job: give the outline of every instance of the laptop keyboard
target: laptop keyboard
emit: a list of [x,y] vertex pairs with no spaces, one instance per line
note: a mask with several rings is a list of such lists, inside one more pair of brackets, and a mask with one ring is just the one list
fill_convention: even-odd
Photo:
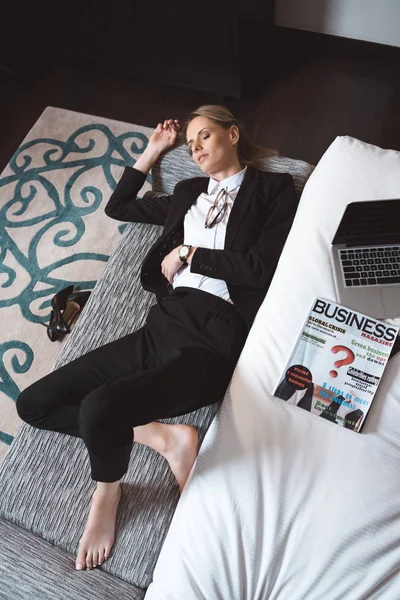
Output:
[[348,248],[343,250],[339,250],[339,256],[341,264],[344,283],[345,287],[364,287],[400,284],[400,245],[387,245],[379,247],[373,246],[372,247]]

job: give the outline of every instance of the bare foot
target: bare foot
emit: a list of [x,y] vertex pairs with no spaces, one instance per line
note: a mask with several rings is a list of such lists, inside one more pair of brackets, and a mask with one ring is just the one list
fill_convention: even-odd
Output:
[[100,482],[92,498],[92,503],[86,527],[79,544],[79,550],[76,562],[76,570],[91,569],[101,564],[110,556],[110,552],[115,540],[115,525],[117,509],[121,495],[121,490],[119,482],[108,484]]
[[175,425],[168,425],[170,438],[168,449],[162,454],[167,460],[174,475],[178,483],[181,494],[197,456],[198,438],[198,432],[194,427],[182,424]]

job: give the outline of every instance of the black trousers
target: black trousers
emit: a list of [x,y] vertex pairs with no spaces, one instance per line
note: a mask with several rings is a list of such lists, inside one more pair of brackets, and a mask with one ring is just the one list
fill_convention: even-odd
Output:
[[133,427],[146,424],[155,420],[179,416],[223,399],[247,335],[246,324],[234,306],[220,298],[206,292],[190,288],[177,288],[150,309],[145,325],[135,332],[96,349],[52,372],[27,388],[19,395],[16,406],[20,418],[35,427],[81,437],[85,443],[90,457],[92,480],[110,483],[119,480],[127,471],[133,440]]

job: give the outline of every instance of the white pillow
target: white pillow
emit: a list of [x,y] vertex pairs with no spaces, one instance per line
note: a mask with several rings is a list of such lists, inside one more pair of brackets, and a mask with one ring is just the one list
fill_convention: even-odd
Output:
[[[400,153],[379,148],[349,137],[338,137],[327,150],[305,187],[296,218],[280,260],[274,279],[249,335],[221,409],[207,433],[195,465],[177,508],[145,600],[356,600],[367,599],[392,600],[400,595],[400,354],[390,361],[361,435],[337,426],[272,396],[313,299],[318,295],[337,302],[329,253],[330,243],[345,207],[351,201],[400,197]],[[400,325],[400,318],[387,321]]]

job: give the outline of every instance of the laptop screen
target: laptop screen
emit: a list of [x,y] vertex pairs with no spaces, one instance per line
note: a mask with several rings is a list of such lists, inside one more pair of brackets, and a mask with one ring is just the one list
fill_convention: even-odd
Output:
[[333,240],[331,244],[396,244],[400,243],[400,199],[394,199],[390,200],[384,200],[357,202],[351,203],[347,206]]

